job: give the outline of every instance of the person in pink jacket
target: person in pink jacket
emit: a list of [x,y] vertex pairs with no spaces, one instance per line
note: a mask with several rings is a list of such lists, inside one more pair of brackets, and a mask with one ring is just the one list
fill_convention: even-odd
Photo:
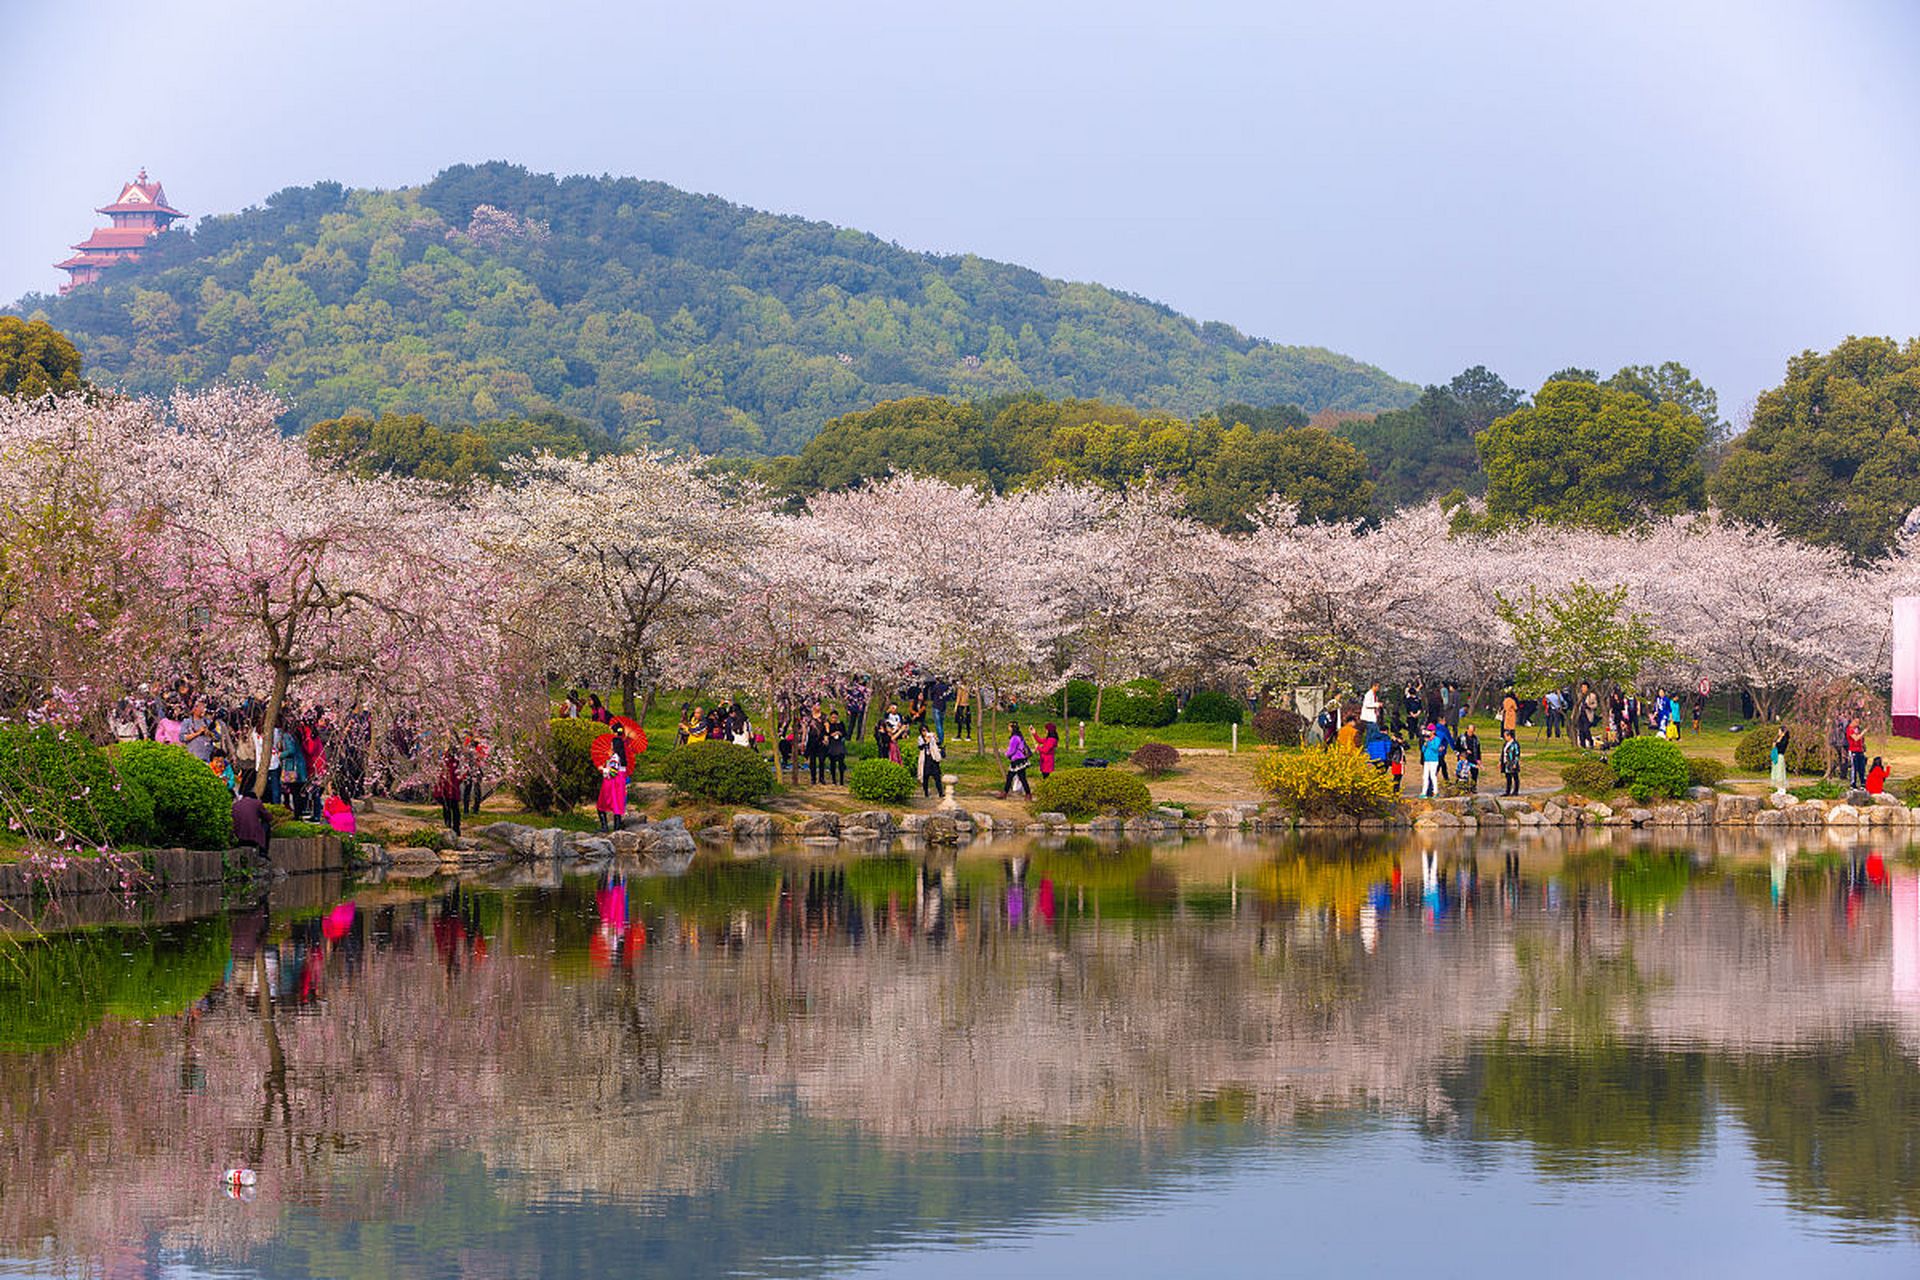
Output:
[[1055,768],[1055,762],[1058,745],[1058,732],[1054,723],[1048,721],[1036,744],[1036,750],[1043,779],[1051,775]]

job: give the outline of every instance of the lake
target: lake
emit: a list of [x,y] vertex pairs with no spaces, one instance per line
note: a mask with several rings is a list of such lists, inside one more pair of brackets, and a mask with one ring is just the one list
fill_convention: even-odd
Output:
[[1920,881],[1911,852],[1885,843],[1552,832],[1481,839],[1222,839],[1150,846],[1002,840],[945,853],[702,855],[683,876],[565,875],[523,867],[500,879],[289,883],[261,901],[0,941],[0,1275],[389,1277],[1505,1274],[1915,1274],[1920,1268]]

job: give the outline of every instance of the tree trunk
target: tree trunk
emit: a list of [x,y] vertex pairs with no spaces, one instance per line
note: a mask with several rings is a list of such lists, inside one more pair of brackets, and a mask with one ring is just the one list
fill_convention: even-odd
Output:
[[621,700],[621,714],[631,719],[635,717],[636,706],[637,676],[631,668],[623,666],[619,673]]
[[269,661],[273,671],[273,681],[261,732],[261,748],[256,762],[255,797],[264,801],[267,792],[270,771],[269,767],[274,739],[290,680],[290,662],[284,658],[274,658]]

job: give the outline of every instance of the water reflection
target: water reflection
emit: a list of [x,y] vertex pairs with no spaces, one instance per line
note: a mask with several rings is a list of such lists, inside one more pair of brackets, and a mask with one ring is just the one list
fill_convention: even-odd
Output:
[[[1920,884],[1907,853],[1877,846],[1585,845],[1512,840],[1107,846],[1071,840],[859,858],[703,857],[679,878],[610,873],[522,884],[383,885],[295,908],[265,902],[170,926],[98,928],[22,943],[0,967],[0,1246],[20,1257],[137,1275],[177,1262],[271,1274],[591,1274],[642,1258],[696,1274],[828,1272],[956,1239],[1026,1240],[1115,1212],[1178,1214],[1170,1192],[1200,1172],[1226,1183],[1311,1148],[1333,1177],[1413,1176],[1412,1159],[1468,1172],[1512,1164],[1531,1187],[1606,1185],[1625,1225],[1674,1188],[1726,1182],[1727,1161],[1751,1160],[1747,1208],[1791,1219],[1796,1239],[1909,1251],[1920,1238]],[[258,1169],[250,1200],[222,1193],[222,1170]],[[1370,1214],[1359,1196],[1347,1218],[1306,1228],[1364,1233]],[[1522,1201],[1476,1206],[1495,1224]]]

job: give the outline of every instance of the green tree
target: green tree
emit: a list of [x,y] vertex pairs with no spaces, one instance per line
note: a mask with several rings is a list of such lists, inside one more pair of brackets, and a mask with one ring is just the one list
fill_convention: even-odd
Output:
[[64,335],[43,319],[26,320],[13,316],[0,315],[0,396],[35,399],[41,396],[78,390],[81,386],[82,359],[74,344]]
[[1715,502],[1729,516],[1753,523],[1774,525],[1784,532],[1818,544],[1842,548],[1862,562],[1886,554],[1905,519],[1920,503],[1920,339],[1853,338],[1823,355],[1808,351],[1790,360],[1785,382],[1759,396],[1749,429],[1733,442],[1712,483]]
[[1520,658],[1514,681],[1517,689],[1529,698],[1583,679],[1601,686],[1634,684],[1647,668],[1677,660],[1676,648],[1660,638],[1646,615],[1625,609],[1626,587],[1603,589],[1577,580],[1561,595],[1544,598],[1532,587],[1524,600],[1497,595],[1497,613],[1511,628]]
[[1245,532],[1254,527],[1250,516],[1271,497],[1278,496],[1295,505],[1302,523],[1355,523],[1372,513],[1374,486],[1367,474],[1367,459],[1352,443],[1322,429],[1302,426],[1283,430],[1255,430],[1244,424],[1204,437],[1195,449],[1192,469],[1181,485],[1189,515],[1226,531]]
[[1501,417],[1478,436],[1476,445],[1487,480],[1486,519],[1494,527],[1538,521],[1579,523],[1606,529],[1628,527],[1655,517],[1696,509],[1703,504],[1705,424],[1673,404],[1652,405],[1640,396],[1587,383],[1562,381],[1545,384],[1531,406]]
[[1683,365],[1669,360],[1658,366],[1625,366],[1603,384],[1610,388],[1635,394],[1654,405],[1672,404],[1704,423],[1709,446],[1719,444],[1728,434],[1728,425],[1720,418],[1717,393],[1703,383]]
[[1382,505],[1391,508],[1417,504],[1457,489],[1470,495],[1482,492],[1486,486],[1475,444],[1477,435],[1496,420],[1523,407],[1526,396],[1480,365],[1461,372],[1445,386],[1429,386],[1412,406],[1345,423],[1340,431],[1364,453]]

